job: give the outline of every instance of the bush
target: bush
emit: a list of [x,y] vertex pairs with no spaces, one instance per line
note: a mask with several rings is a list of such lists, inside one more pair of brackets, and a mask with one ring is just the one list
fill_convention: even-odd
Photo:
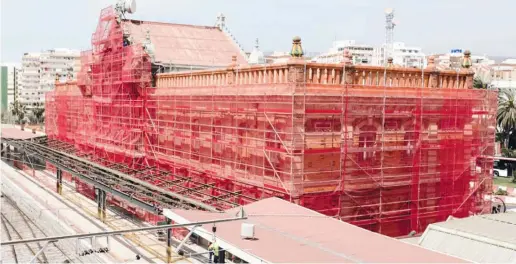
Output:
[[509,194],[508,193],[506,190],[498,189],[495,193],[495,195],[501,195],[505,196]]

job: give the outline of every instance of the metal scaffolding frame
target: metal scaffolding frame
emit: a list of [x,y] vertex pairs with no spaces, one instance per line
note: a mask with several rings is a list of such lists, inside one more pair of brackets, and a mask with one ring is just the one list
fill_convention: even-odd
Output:
[[[198,209],[210,211],[220,211],[224,208],[238,207],[238,203],[228,200],[234,197],[242,196],[241,192],[232,192],[224,190],[213,185],[197,182],[187,177],[178,176],[166,171],[160,170],[150,166],[138,170],[119,164],[100,159],[88,160],[89,155],[75,155],[73,145],[67,143],[49,139],[44,137],[31,140],[21,140],[2,138],[2,142],[15,148],[24,153],[30,153],[54,165],[60,170],[67,172],[98,189],[111,194],[151,213],[161,215],[163,207],[169,207],[191,209]],[[200,190],[215,189],[219,195],[211,195]],[[154,185],[144,180],[151,180],[160,182]],[[180,185],[189,182],[191,187]],[[169,188],[175,188],[177,192],[171,192]],[[245,199],[256,200],[250,196]]]
[[[474,72],[466,65],[459,71],[439,70],[432,58],[425,69],[398,67],[390,61],[384,67],[351,65],[349,53],[343,52],[343,64],[326,64],[310,62],[294,57],[283,63],[239,67],[236,56],[226,67],[211,70],[158,73],[144,44],[137,41],[128,44],[123,39],[136,32],[127,32],[111,7],[101,12],[97,29],[92,36],[92,49],[81,54],[81,70],[76,81],[56,82],[56,89],[46,95],[46,132],[49,139],[59,140],[47,143],[50,148],[66,152],[148,183],[156,187],[222,210],[273,196],[286,199],[323,214],[390,236],[403,236],[413,231],[422,232],[429,223],[445,220],[449,215],[462,216],[481,212],[490,207],[483,197],[492,190],[489,169],[493,162],[477,158],[492,155],[496,106],[496,92],[472,89]],[[140,218],[153,222],[157,218],[122,202],[114,201]],[[77,181],[79,191],[92,199],[96,196],[91,184]],[[117,190],[132,194],[133,187],[120,185]],[[295,41],[292,49],[302,48],[300,41]],[[172,32],[162,31],[162,42]],[[149,203],[147,197],[135,196]],[[471,58],[465,54],[465,63]]]

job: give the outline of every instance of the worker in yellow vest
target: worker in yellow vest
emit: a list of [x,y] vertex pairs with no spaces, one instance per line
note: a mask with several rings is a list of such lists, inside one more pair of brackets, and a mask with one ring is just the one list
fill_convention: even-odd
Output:
[[[215,240],[213,243],[212,242],[208,248],[209,251],[213,252],[214,258],[214,263],[219,263],[219,247],[217,242]],[[211,258],[210,259],[211,261]]]

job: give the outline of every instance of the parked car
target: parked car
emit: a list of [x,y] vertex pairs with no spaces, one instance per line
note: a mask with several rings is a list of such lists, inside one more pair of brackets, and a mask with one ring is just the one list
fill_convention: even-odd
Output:
[[493,170],[493,175],[496,177],[509,177],[508,169],[505,163],[500,162],[495,160]]

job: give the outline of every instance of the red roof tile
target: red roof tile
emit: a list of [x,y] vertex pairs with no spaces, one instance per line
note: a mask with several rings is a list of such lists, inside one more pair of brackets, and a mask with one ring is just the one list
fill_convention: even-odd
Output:
[[232,60],[232,56],[237,56],[237,63],[242,64],[247,64],[246,60],[240,52],[238,45],[229,37],[217,27],[200,26],[177,24],[154,22],[131,20],[123,20],[124,29],[128,31],[133,39],[137,43],[144,43],[148,30],[151,41],[155,49],[155,58],[156,62],[176,64],[177,65],[187,65],[213,67],[227,66],[231,64]]
[[[248,220],[221,223],[217,223],[217,236],[219,241],[224,241],[245,251],[267,262],[280,263],[342,263],[346,262],[401,263],[460,263],[465,261],[387,237],[323,215],[311,210],[277,198],[269,198],[244,206],[244,210],[248,216]],[[175,214],[190,222],[234,217],[239,209],[233,209],[223,214],[197,211],[170,210]],[[256,240],[245,240],[240,237],[240,226],[243,222],[255,224],[255,232]]]

